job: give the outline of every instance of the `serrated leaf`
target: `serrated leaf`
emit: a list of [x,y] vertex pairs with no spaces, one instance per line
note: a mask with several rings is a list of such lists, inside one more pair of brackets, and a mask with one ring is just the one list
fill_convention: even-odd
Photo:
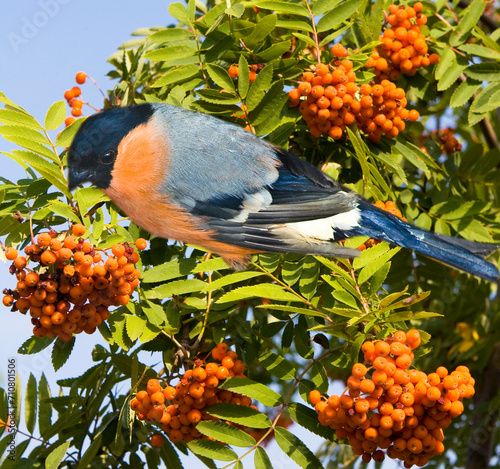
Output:
[[193,278],[189,279],[178,280],[159,286],[147,291],[147,297],[150,299],[164,299],[172,297],[174,295],[184,295],[189,293],[198,292],[208,284],[200,279]]
[[279,311],[283,311],[291,313],[302,314],[307,316],[326,317],[327,315],[321,311],[317,311],[313,309],[309,309],[290,306],[286,305],[269,304],[267,305],[258,305],[257,308],[275,310]]
[[481,87],[481,82],[476,80],[471,79],[467,79],[460,84],[455,90],[450,100],[450,106],[454,108],[460,107],[467,103],[474,93],[478,91]]
[[141,283],[158,283],[189,275],[196,266],[196,259],[178,259],[154,267],[143,272],[141,276]]
[[414,145],[408,142],[403,142],[396,140],[394,144],[394,148],[398,150],[400,154],[412,164],[419,169],[420,169],[425,173],[430,176],[429,170],[429,166],[437,168],[436,163],[429,158],[424,152]]
[[303,427],[321,437],[328,440],[333,441],[334,431],[330,427],[326,427],[320,424],[318,420],[318,414],[314,410],[302,404],[293,402],[288,407],[291,416],[294,421]]
[[43,130],[43,127],[37,122],[35,118],[28,114],[24,112],[19,111],[12,109],[0,109],[0,123],[10,125],[19,125],[29,127],[38,130]]
[[78,467],[82,469],[86,468],[94,461],[95,457],[102,445],[102,439],[103,437],[101,432],[97,437],[94,438],[92,442],[83,455],[81,459]]
[[485,88],[479,93],[474,101],[471,106],[470,111],[474,113],[483,113],[491,111],[500,108],[500,83],[492,83]]
[[396,247],[387,252],[374,261],[370,264],[364,267],[360,272],[358,276],[358,283],[360,285],[366,281],[396,254],[398,253],[401,248],[400,247]]
[[312,10],[314,16],[319,16],[329,12],[333,10],[342,0],[319,0],[313,3]]
[[270,459],[265,450],[265,449],[260,446],[258,446],[255,450],[254,461],[254,465],[255,469],[273,469],[273,467]]
[[435,78],[438,80],[442,78],[446,74],[448,69],[456,62],[456,53],[450,48],[445,48],[442,54],[439,62],[436,67],[435,72]]
[[64,122],[66,115],[66,103],[62,100],[52,104],[46,114],[44,123],[46,130],[54,130],[58,128]]
[[314,384],[316,389],[323,393],[327,392],[329,385],[329,381],[324,366],[320,362],[316,362],[311,368],[310,373],[310,377]]
[[[35,130],[31,128],[17,125],[2,125],[0,128],[0,135],[4,137],[6,140],[13,141],[12,138],[17,137],[27,139],[31,142],[38,144],[45,145],[49,145],[50,143],[45,135],[39,131]],[[51,156],[54,157],[53,153]]]
[[230,16],[238,18],[242,16],[246,7],[242,4],[233,4],[231,7],[226,9],[225,12],[228,16]]
[[74,196],[78,204],[82,216],[86,214],[92,207],[99,203],[111,200],[100,190],[94,187],[86,187],[84,188],[80,188],[75,190]]
[[268,352],[259,358],[260,364],[266,368],[270,373],[279,378],[283,380],[290,380],[295,379],[296,370],[291,363],[284,358],[271,352]]
[[236,283],[260,276],[265,275],[263,272],[248,271],[250,272],[238,272],[224,276],[206,285],[200,292],[214,291],[220,289],[229,285],[233,285]]
[[232,461],[237,459],[237,455],[234,451],[227,447],[219,443],[209,440],[202,439],[198,440],[194,440],[186,444],[189,450],[198,455],[211,459],[219,461]]
[[495,62],[483,62],[481,63],[473,64],[466,69],[464,73],[469,77],[477,80],[484,81],[495,82],[500,81],[500,64]]
[[262,9],[266,9],[274,11],[277,13],[280,13],[296,15],[307,17],[309,16],[308,12],[306,8],[299,4],[286,2],[282,1],[270,1],[266,0],[260,1],[261,0],[257,1],[248,3],[249,6],[254,6]]
[[160,451],[160,456],[162,460],[165,464],[167,468],[172,469],[183,469],[183,466],[177,453],[175,449],[169,440],[165,440],[163,445]]
[[233,377],[231,378],[227,378],[223,383],[219,385],[219,388],[232,391],[238,394],[242,394],[256,400],[267,407],[274,407],[282,404],[282,396],[266,386],[246,378],[237,378]]
[[273,45],[257,54],[258,59],[265,63],[269,63],[273,60],[280,58],[288,51],[290,50],[291,46],[291,41],[287,40]]
[[220,87],[229,91],[235,94],[235,87],[232,79],[226,70],[220,66],[215,64],[207,64],[206,68],[208,73],[210,77],[214,82],[216,84]]
[[181,39],[185,39],[193,37],[193,33],[187,29],[179,28],[167,28],[155,32],[148,36],[148,40],[152,42],[159,43],[167,43],[173,41],[177,41]]
[[216,302],[217,304],[240,301],[245,299],[254,298],[264,298],[277,301],[282,301],[286,302],[291,301],[297,302],[302,300],[295,295],[286,291],[280,286],[276,284],[264,283],[262,284],[240,287],[226,293]]
[[292,35],[297,38],[303,41],[304,43],[314,47],[316,46],[316,43],[315,42],[311,37],[301,33],[293,32]]
[[152,88],[156,88],[170,85],[174,83],[179,83],[183,81],[191,79],[197,75],[201,76],[201,71],[198,65],[191,64],[186,65],[182,65],[174,69],[168,71],[150,85]]
[[209,103],[216,104],[230,105],[231,104],[238,104],[240,101],[240,97],[233,94],[221,91],[208,89],[201,89],[196,91],[197,95],[203,100]]
[[456,28],[455,28],[450,37],[450,46],[456,47],[466,41],[472,29],[479,21],[486,6],[485,2],[481,0],[473,0],[468,7],[461,12],[461,17]]
[[247,60],[242,53],[239,58],[238,65],[239,70],[238,83],[238,91],[239,95],[242,99],[246,98],[249,88],[249,66]]
[[240,429],[232,425],[218,421],[200,421],[195,428],[203,434],[220,442],[239,447],[248,447],[255,444],[255,440],[252,436]]
[[55,342],[53,347],[51,356],[54,369],[56,371],[62,367],[66,363],[70,356],[74,346],[75,342],[75,337],[72,337],[71,341],[65,342],[58,338]]
[[259,125],[269,120],[274,117],[279,116],[278,112],[282,109],[283,105],[288,101],[288,97],[283,90],[283,81],[281,80],[272,85],[268,92],[264,96],[257,106],[250,113],[249,117],[253,125]]
[[79,128],[85,120],[85,118],[79,118],[67,127],[60,132],[55,141],[55,145],[58,147],[69,147],[71,144],[75,134]]
[[179,45],[177,46],[169,46],[147,52],[144,57],[149,60],[155,61],[170,62],[176,60],[195,56],[197,52],[195,48],[189,46],[183,45]]
[[371,263],[389,250],[389,245],[385,243],[381,243],[363,251],[360,256],[353,260],[353,268],[356,270],[360,269]]
[[205,408],[206,413],[215,417],[252,428],[259,428],[264,429],[270,427],[272,423],[266,415],[252,408],[234,404],[215,404]]
[[469,54],[481,57],[489,58],[495,60],[500,60],[500,52],[484,46],[477,44],[462,44],[458,49]]
[[[62,461],[71,443],[70,441],[67,441],[58,446],[50,452],[45,461],[45,469],[57,469]],[[82,468],[87,466],[81,466],[81,462],[80,465]]]
[[33,354],[37,353],[46,348],[52,343],[54,339],[46,337],[38,338],[33,336],[28,339],[19,347],[18,352],[20,354],[26,355]]
[[25,419],[26,427],[29,433],[33,434],[35,428],[37,413],[37,404],[38,400],[37,393],[37,384],[36,379],[31,372],[28,381],[26,390],[25,401]]
[[443,315],[438,313],[428,312],[423,311],[421,312],[403,311],[389,315],[386,319],[387,322],[397,322],[410,320],[425,319],[433,317],[443,317]]
[[76,223],[81,223],[80,219],[72,209],[67,205],[59,201],[54,201],[56,202],[51,203],[48,207],[52,212]]
[[446,72],[438,81],[437,87],[438,91],[444,91],[450,88],[459,79],[463,72],[467,69],[468,63],[467,59],[461,55],[455,55],[455,59],[450,65]]
[[52,404],[46,401],[51,397],[49,385],[44,373],[43,372],[39,380],[38,391],[38,426],[40,435],[43,437],[46,431],[51,427],[52,423]]
[[341,302],[353,308],[357,308],[358,304],[355,298],[348,292],[344,290],[336,290],[332,291],[332,297]]
[[168,7],[168,12],[176,19],[182,23],[188,26],[190,25],[190,21],[189,17],[188,12],[184,4],[179,2],[180,3],[171,3]]
[[340,24],[354,16],[354,15],[358,10],[361,4],[361,0],[348,0],[327,13],[319,19],[317,26],[317,30],[319,33],[327,31],[327,30],[336,29]]
[[144,330],[146,326],[146,322],[144,319],[134,315],[127,315],[126,318],[126,330],[129,337],[132,341],[136,340],[140,337]]
[[301,467],[305,469],[322,469],[323,467],[319,460],[299,438],[294,435],[289,431],[282,427],[275,427],[275,438],[278,445],[283,451],[286,454],[296,463]]

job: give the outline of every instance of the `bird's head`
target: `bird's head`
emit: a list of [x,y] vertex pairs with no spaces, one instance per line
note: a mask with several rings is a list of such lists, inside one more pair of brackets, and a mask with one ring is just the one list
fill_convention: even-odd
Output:
[[101,189],[107,189],[111,183],[112,172],[120,143],[127,134],[139,125],[147,122],[153,113],[153,108],[149,103],[135,106],[115,108],[97,113],[86,119],[77,132],[68,151],[68,185],[71,191],[81,183],[89,182]]

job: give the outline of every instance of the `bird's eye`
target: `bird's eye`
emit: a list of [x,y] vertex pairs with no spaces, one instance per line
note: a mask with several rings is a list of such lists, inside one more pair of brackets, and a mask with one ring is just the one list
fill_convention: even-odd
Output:
[[115,151],[111,150],[109,150],[99,156],[99,162],[106,165],[109,164],[113,163],[113,162],[115,158]]

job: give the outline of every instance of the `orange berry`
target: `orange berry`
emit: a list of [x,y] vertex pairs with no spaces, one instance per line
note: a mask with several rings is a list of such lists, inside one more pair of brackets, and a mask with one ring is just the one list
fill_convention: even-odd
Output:
[[378,341],[377,343],[376,341],[374,348],[374,352],[376,356],[385,357],[391,352],[391,345],[384,341]]
[[220,366],[217,371],[216,373],[216,377],[220,380],[226,379],[229,375],[229,371],[226,367],[222,366]]
[[310,83],[308,82],[301,82],[298,87],[298,89],[302,96],[306,96],[310,94],[311,92],[312,87]]
[[352,368],[352,375],[357,376],[355,377],[361,378],[365,376],[367,372],[367,370],[366,366],[361,363],[356,363]]
[[43,265],[50,265],[54,264],[57,260],[57,255],[53,252],[49,250],[45,250],[41,255],[40,259]]
[[15,248],[11,247],[7,247],[5,251],[5,255],[8,261],[14,261],[18,256],[18,252]]
[[[84,225],[80,224],[74,224],[72,227],[72,232],[74,236],[79,237],[83,236],[86,232],[86,229]],[[65,246],[68,247],[70,246]]]
[[158,391],[152,394],[151,397],[151,401],[153,405],[160,405],[164,403],[165,399],[163,392],[160,390],[158,390]]
[[[155,434],[153,435],[152,435],[150,440],[151,446],[160,448],[163,446],[164,442],[164,437],[160,434]],[[79,72],[82,73],[84,72]]]
[[239,67],[236,65],[234,64],[229,67],[228,72],[229,76],[234,79],[238,77],[239,77]]
[[321,401],[322,399],[321,393],[317,390],[311,390],[309,394],[309,400],[311,404],[315,405]]

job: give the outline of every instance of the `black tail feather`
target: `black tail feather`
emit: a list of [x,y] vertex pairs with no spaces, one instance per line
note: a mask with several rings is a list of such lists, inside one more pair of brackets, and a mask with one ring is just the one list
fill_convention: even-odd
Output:
[[498,245],[483,243],[479,243],[435,233],[404,222],[393,215],[361,199],[359,206],[361,213],[360,227],[356,229],[354,234],[365,235],[405,247],[471,274],[490,281],[498,281],[499,271],[495,265],[485,260],[484,257],[497,249]]

